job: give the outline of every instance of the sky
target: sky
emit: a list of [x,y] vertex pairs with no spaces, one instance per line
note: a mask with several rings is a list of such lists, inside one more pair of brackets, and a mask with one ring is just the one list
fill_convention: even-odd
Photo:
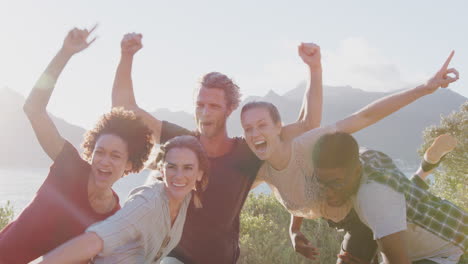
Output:
[[89,48],[73,57],[60,77],[48,108],[51,113],[72,123],[89,129],[99,116],[110,109],[112,84],[120,53],[120,42],[125,32],[143,33],[143,48],[135,57],[133,76],[136,98],[139,105],[150,112],[163,107],[175,111],[181,110],[193,113],[193,91],[202,75],[213,70],[225,73],[238,83],[244,96],[264,95],[270,90],[282,94],[294,88],[308,77],[305,66],[297,54],[297,46],[302,42],[313,42],[321,46],[324,85],[347,85],[369,91],[388,91],[415,86],[422,83],[438,70],[452,49],[456,51],[451,66],[460,71],[461,79],[449,88],[468,98],[468,62],[468,1],[402,1],[398,0],[390,1],[312,1],[245,0],[229,1],[214,0],[180,1],[152,1],[88,0],[73,1],[53,0],[0,0],[0,29],[1,36],[0,61],[0,87],[8,87],[26,96],[46,66],[59,49],[67,32],[74,27],[90,27],[96,23],[100,23],[94,35],[99,37]]

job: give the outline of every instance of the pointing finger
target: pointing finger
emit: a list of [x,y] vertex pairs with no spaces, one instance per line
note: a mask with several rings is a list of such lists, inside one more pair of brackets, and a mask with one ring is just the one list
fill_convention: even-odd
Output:
[[90,34],[98,27],[98,23],[97,23],[89,30],[88,35]]
[[453,49],[449,56],[446,60],[441,69],[443,71],[444,71],[448,68],[448,64],[449,65],[451,60],[454,55],[454,52]]
[[89,42],[87,45],[88,47],[98,38],[96,37],[95,37],[90,41]]

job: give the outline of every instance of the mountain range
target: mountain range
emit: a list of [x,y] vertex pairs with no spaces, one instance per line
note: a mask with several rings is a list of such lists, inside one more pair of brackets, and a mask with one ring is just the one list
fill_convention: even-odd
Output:
[[[447,89],[441,89],[435,93],[424,97],[374,125],[356,133],[355,136],[360,145],[383,151],[395,159],[400,160],[403,166],[415,167],[419,162],[419,157],[416,152],[422,142],[422,132],[427,126],[439,124],[441,116],[458,109],[467,98],[457,93]],[[8,88],[0,88],[0,168],[21,168],[48,167],[51,163],[50,159],[44,154],[22,109],[24,98],[19,94]],[[322,125],[330,124],[343,118],[375,100],[389,94],[381,92],[369,92],[347,86],[324,86],[324,103]],[[278,108],[285,124],[293,122],[297,119],[305,89],[307,83],[300,83],[297,87],[282,95],[270,91],[264,96],[252,96],[245,98],[238,109],[231,116],[228,121],[228,131],[231,136],[242,135],[242,129],[240,125],[240,108],[247,102],[264,100],[275,104]],[[167,120],[191,129],[196,126],[192,115],[183,111],[174,112],[167,109],[160,109],[151,113],[162,120]],[[85,130],[52,115],[55,124],[64,137],[78,148]]]

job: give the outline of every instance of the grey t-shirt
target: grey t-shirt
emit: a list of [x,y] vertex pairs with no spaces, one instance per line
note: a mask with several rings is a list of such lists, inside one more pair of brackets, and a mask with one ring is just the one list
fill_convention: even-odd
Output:
[[177,245],[180,240],[186,216],[186,212],[191,199],[191,193],[184,200],[174,224],[171,227],[171,220],[168,199],[165,192],[163,182],[158,181],[148,185],[139,187],[133,190],[122,209],[110,217],[89,227],[85,232],[95,232],[104,242],[102,252],[92,261],[95,263],[159,263],[161,259],[165,256]]

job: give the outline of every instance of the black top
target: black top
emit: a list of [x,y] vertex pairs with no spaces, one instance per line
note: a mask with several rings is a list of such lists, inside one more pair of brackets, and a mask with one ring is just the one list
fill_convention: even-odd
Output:
[[[261,162],[250,149],[243,138],[235,137],[232,149],[227,153],[218,157],[210,158],[209,183],[208,187],[204,193],[202,202],[203,208],[197,209],[191,204],[188,210],[182,238],[178,246],[171,254],[186,264],[197,263],[203,264],[216,263],[236,263],[239,253],[239,227],[240,223],[239,216],[243,205],[254,181]],[[171,123],[163,121],[161,133],[161,144],[176,136],[183,135],[193,135],[197,137],[197,133],[193,132]]]

